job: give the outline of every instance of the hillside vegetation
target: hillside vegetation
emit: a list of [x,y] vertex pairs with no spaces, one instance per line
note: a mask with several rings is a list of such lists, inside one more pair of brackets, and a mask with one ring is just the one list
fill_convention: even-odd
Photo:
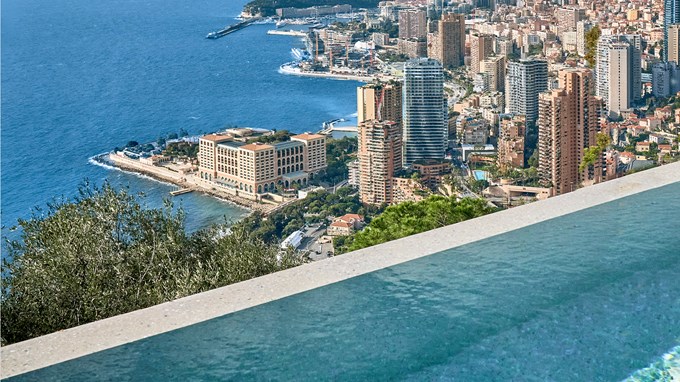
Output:
[[174,212],[170,202],[162,209],[146,209],[126,190],[117,191],[106,185],[101,188],[83,187],[78,198],[51,203],[45,211],[38,211],[29,219],[19,221],[20,238],[6,243],[6,255],[2,265],[1,326],[3,344],[17,342],[194,294],[298,265],[303,261],[291,252],[281,254],[275,245],[268,245],[236,226],[228,236],[226,224],[218,225],[190,234],[185,232],[183,211]]

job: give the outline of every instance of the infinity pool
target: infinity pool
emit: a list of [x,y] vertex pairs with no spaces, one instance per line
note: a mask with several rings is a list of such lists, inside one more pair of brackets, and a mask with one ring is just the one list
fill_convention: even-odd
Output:
[[153,337],[17,376],[12,381],[51,380],[87,381],[98,380],[188,381],[243,380],[340,380],[363,381],[388,380],[429,381],[620,381],[649,366],[680,343],[680,182],[666,186],[357,277]]

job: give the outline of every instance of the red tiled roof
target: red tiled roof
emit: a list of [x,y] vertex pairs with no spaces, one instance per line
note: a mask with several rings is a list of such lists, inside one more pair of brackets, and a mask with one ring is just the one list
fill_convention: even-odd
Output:
[[357,221],[363,221],[363,217],[361,215],[355,214],[346,214],[336,219],[339,220],[348,222],[353,219]]

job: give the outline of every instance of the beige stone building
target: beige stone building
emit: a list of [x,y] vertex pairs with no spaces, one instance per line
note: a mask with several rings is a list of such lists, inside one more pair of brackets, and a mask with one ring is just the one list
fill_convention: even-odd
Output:
[[410,58],[427,57],[427,42],[425,38],[419,39],[415,38],[403,39],[399,38],[397,42],[397,49],[398,53],[408,56]]
[[347,214],[340,217],[335,218],[329,226],[326,233],[330,236],[346,236],[350,235],[357,230],[361,229],[363,226],[364,220],[363,216],[356,214]]
[[599,130],[599,116],[602,104],[600,99],[592,95],[593,87],[593,77],[591,71],[587,69],[566,69],[559,72],[559,88],[539,95],[539,174],[544,184],[549,185],[553,188],[553,194],[557,195],[573,191],[583,185],[587,185],[601,181],[602,173],[602,165],[601,161],[582,172],[578,169],[584,155],[584,149],[596,144],[596,135]]
[[357,88],[357,124],[367,120],[392,121],[402,126],[402,94],[403,88],[400,82],[395,81],[387,83],[374,83],[365,85]]
[[386,121],[367,120],[358,125],[358,152],[360,184],[359,189],[360,200],[364,203],[378,205],[385,203],[392,203],[393,196],[392,187],[392,179],[402,167],[402,130],[400,125],[394,122]]
[[401,39],[407,39],[414,38],[418,39],[425,38],[427,34],[427,12],[423,9],[412,9],[408,10],[403,10],[398,12],[399,24],[399,33],[398,37]]
[[290,141],[273,144],[252,143],[248,144],[235,140],[232,135],[209,134],[200,138],[198,155],[199,163],[198,175],[200,180],[208,185],[249,198],[257,198],[259,194],[273,192],[277,185],[287,188],[294,184],[305,186],[313,175],[326,167],[326,159],[325,136],[314,134],[302,134],[291,137]]
[[480,73],[484,73],[488,75],[489,91],[496,92],[505,92],[506,72],[506,60],[504,56],[493,56],[495,57],[490,57],[480,62]]
[[422,159],[414,162],[411,167],[412,169],[420,174],[420,183],[424,186],[434,190],[442,184],[442,180],[444,175],[451,173],[452,169],[451,162],[445,159]]
[[480,34],[474,34],[470,36],[471,64],[471,71],[476,74],[476,73],[480,73],[480,63],[489,57],[493,54],[494,37],[490,35]]
[[428,34],[428,57],[433,58],[441,62],[445,68],[456,67],[464,65],[465,47],[465,16],[461,14],[444,14],[437,24],[437,32]]
[[668,27],[668,46],[667,61],[671,61],[677,63],[675,64],[680,64],[680,24],[673,24]]
[[501,170],[506,170],[513,167],[520,168],[524,168],[524,156],[526,129],[525,116],[518,115],[511,118],[502,119],[500,123],[500,131],[498,143],[498,165]]

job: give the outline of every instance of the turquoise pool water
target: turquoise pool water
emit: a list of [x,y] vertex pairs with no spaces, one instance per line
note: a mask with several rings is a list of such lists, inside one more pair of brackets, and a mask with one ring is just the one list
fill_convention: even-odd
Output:
[[51,380],[88,381],[96,380],[191,381],[235,380],[466,381],[620,381],[654,364],[680,342],[680,182],[497,236],[177,330],[19,376],[11,381]]
[[486,171],[478,170],[473,170],[473,174],[476,180],[486,180],[487,178]]

